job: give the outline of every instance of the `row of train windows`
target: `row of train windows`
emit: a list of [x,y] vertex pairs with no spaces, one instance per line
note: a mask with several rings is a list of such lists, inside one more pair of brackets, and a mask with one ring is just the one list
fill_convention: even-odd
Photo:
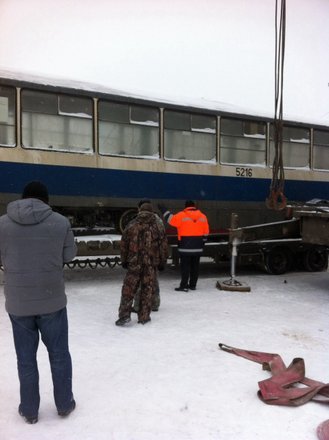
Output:
[[[93,153],[93,99],[27,90],[21,90],[21,133],[23,147],[59,151],[82,152]],[[159,110],[155,107],[149,107],[111,102],[99,99],[98,106],[98,149],[100,154],[108,155],[159,158]],[[216,163],[216,144],[217,122],[216,116],[202,115],[170,110],[164,110],[164,159]],[[258,122],[220,117],[220,163],[235,164],[266,165],[267,147],[267,126],[265,122]],[[310,167],[310,130],[303,127],[283,126],[283,161],[286,167]],[[16,146],[15,124],[16,118],[15,89],[8,87],[0,87],[0,146]],[[329,170],[329,131],[313,129],[313,168]],[[269,134],[270,140],[270,164],[273,160],[274,152],[273,129],[271,125]]]

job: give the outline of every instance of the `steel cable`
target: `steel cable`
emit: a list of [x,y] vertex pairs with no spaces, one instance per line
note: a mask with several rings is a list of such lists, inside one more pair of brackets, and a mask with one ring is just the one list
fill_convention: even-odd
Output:
[[286,208],[286,198],[284,195],[284,176],[283,153],[283,86],[284,68],[285,46],[286,11],[286,4],[285,0],[281,0],[280,15],[278,9],[278,0],[276,0],[275,15],[275,111],[273,125],[274,139],[274,156],[272,174],[272,179],[270,187],[270,194],[266,201],[267,206],[272,209],[279,210]]

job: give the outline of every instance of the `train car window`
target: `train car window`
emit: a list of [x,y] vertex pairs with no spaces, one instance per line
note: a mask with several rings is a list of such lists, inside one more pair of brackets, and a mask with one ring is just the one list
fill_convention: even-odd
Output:
[[322,170],[329,170],[329,131],[323,130],[314,129],[313,150],[313,165],[315,169]]
[[266,123],[259,121],[238,120],[226,118],[221,118],[220,125],[220,153],[221,163],[232,164],[265,165],[266,161]]
[[146,125],[151,125],[158,126],[159,124],[159,111],[156,109],[151,109],[135,106],[131,106],[130,111],[130,122],[132,123],[136,123]]
[[89,153],[93,152],[93,125],[91,117],[93,104],[91,99],[64,95],[60,95],[32,90],[22,90],[21,98],[22,118],[22,143],[24,147],[69,152],[80,152]]
[[129,123],[129,105],[123,104],[119,104],[110,102],[100,101],[99,104],[99,118],[101,121],[105,121],[117,123]]
[[205,162],[216,163],[216,116],[201,115],[165,110],[164,115],[164,157],[168,160],[178,160],[196,162]]
[[16,117],[15,94],[15,88],[10,87],[0,86],[0,145],[3,146],[12,147],[16,146],[16,134],[15,125]]
[[181,113],[173,111],[168,111],[168,109],[165,113],[164,124],[164,128],[166,129],[170,129],[184,131],[190,131],[191,129],[191,115],[186,113]]
[[[303,127],[286,126],[283,126],[282,134],[283,138],[282,148],[283,154],[283,163],[286,168],[295,168],[310,167],[310,130]],[[274,133],[273,126],[271,123],[270,130],[270,163],[273,163],[275,151],[274,150]]]
[[159,110],[156,108],[109,102],[100,100],[98,104],[98,109],[99,119],[98,123],[99,141],[99,153],[107,155],[135,157],[152,158],[159,158]]
[[196,131],[210,133],[216,134],[216,119],[212,117],[205,116],[199,115],[192,115],[191,118],[191,129],[192,131]]
[[58,110],[59,114],[80,117],[92,118],[93,105],[91,100],[77,97],[59,96],[58,99]]
[[58,104],[57,95],[53,94],[31,91],[27,90],[22,93],[23,102],[22,100],[23,111],[28,112],[48,114],[56,115],[58,111]]

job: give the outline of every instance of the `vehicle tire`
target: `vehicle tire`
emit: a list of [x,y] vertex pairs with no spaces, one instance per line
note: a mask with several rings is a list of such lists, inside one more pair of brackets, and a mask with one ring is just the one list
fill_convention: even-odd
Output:
[[291,269],[293,260],[292,253],[288,248],[280,247],[275,247],[268,251],[268,252],[265,256],[265,267],[266,271],[270,274],[277,275],[283,274]]
[[137,210],[135,209],[128,209],[121,214],[119,221],[119,228],[121,233],[123,232],[125,228],[132,219],[136,217],[137,213]]
[[306,270],[311,272],[315,272],[327,270],[328,266],[328,252],[324,249],[315,248],[311,248],[307,250],[306,250],[304,254],[303,255],[303,265]]

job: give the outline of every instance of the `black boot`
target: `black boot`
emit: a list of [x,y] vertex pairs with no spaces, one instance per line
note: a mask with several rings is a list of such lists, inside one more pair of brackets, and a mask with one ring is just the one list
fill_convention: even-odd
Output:
[[125,326],[131,322],[131,318],[129,317],[124,317],[120,318],[114,323],[118,326]]

